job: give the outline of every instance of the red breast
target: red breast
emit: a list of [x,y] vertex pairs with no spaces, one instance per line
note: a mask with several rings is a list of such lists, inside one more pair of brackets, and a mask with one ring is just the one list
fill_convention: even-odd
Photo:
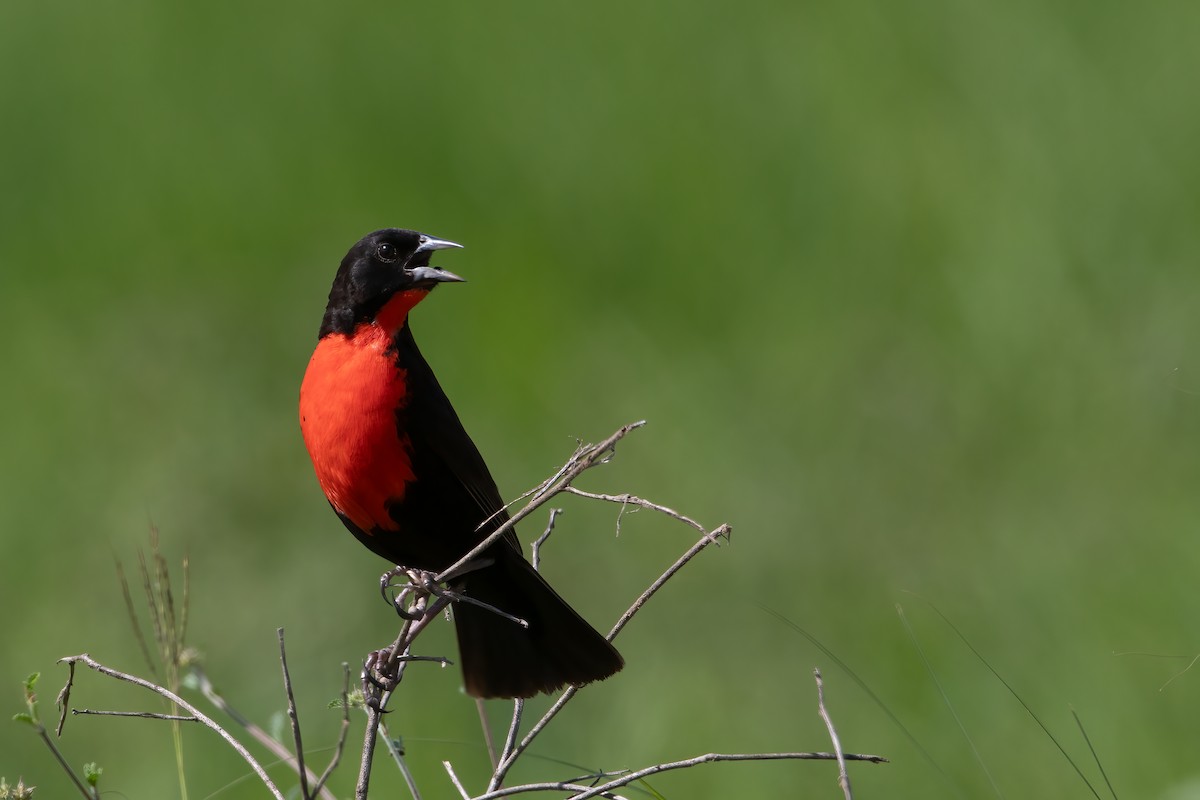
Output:
[[320,485],[334,508],[367,534],[378,528],[394,530],[398,527],[388,514],[388,506],[403,499],[407,484],[414,479],[407,438],[398,432],[396,411],[406,402],[405,372],[397,367],[390,348],[391,336],[385,328],[375,324],[360,325],[352,336],[332,333],[321,339],[310,361],[300,391],[300,425]]

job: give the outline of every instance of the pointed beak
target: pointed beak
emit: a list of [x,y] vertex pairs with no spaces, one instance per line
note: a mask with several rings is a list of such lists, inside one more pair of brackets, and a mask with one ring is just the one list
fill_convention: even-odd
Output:
[[[426,265],[414,267],[408,270],[409,275],[414,283],[432,286],[442,282],[465,282],[465,279],[440,267]],[[416,254],[432,252],[438,250],[460,248],[464,246],[454,242],[426,235],[422,235]]]
[[423,236],[416,252],[427,252],[444,249],[462,248],[462,245],[448,240],[439,239],[429,236]]
[[413,283],[418,284],[434,284],[444,282],[465,282],[465,279],[440,267],[428,266],[420,266],[407,271],[410,276]]

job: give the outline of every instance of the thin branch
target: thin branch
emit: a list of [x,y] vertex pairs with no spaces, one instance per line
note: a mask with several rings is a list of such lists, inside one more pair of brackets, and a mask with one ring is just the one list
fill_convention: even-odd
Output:
[[[262,728],[251,721],[230,705],[228,701],[218,693],[207,675],[199,665],[193,663],[190,668],[192,676],[196,679],[200,693],[215,707],[227,715],[256,741],[274,755],[279,761],[287,764],[294,769],[297,767],[296,760],[291,752]],[[328,788],[322,788],[313,792],[325,800],[337,800]],[[344,724],[339,746],[344,746],[348,719]],[[307,778],[311,781],[316,781],[316,775],[309,770]],[[340,754],[339,750],[335,754],[335,760]]]
[[541,557],[541,549],[552,533],[554,529],[557,517],[563,513],[563,509],[559,508],[551,508],[548,521],[543,533],[531,544],[531,562],[532,566],[535,571],[539,569]]
[[75,674],[74,663],[68,664],[68,676],[63,688],[59,693],[56,699],[56,705],[59,711],[59,719],[56,728],[56,736],[61,738],[69,705],[69,700]]
[[[607,438],[595,445],[581,447],[557,475],[543,486],[534,498],[451,566],[443,571],[434,579],[439,583],[448,575],[453,575],[480,555],[514,528],[516,524],[560,492],[584,471],[611,458],[616,444],[630,432],[645,425],[643,420],[624,425]],[[482,525],[488,524],[492,518],[488,518]]]
[[458,790],[463,800],[471,800],[470,796],[456,775],[451,764],[448,760],[444,760],[442,763],[449,776],[452,783]]
[[[596,786],[587,787],[557,783],[528,784],[500,789],[478,796],[472,800],[489,800],[534,791],[562,791],[565,786],[580,793],[571,796],[570,800],[586,800],[593,797],[608,796],[614,790],[642,779],[662,772],[693,767],[708,763],[739,761],[800,760],[837,760],[837,754],[824,752],[808,752],[804,753],[736,753],[732,754],[710,753],[683,760],[653,765],[633,772],[626,773],[619,778]],[[888,759],[881,756],[865,754],[843,754],[846,760],[863,761],[871,763],[889,763]]]
[[493,774],[487,789],[489,792],[498,789],[506,771],[500,771],[499,764],[511,763],[516,747],[525,704],[523,699],[518,698],[513,701],[513,714],[499,762],[494,767]]
[[846,761],[839,738],[832,720],[825,706],[822,677],[819,668],[814,668],[813,673],[817,687],[818,701],[818,711],[828,730],[835,752],[839,768],[839,774],[838,781],[843,791],[845,800],[853,800],[851,785],[846,766]]
[[[445,596],[437,597],[433,603],[428,603],[429,596],[427,592],[419,595],[407,614],[397,637],[386,651],[388,655],[383,664],[377,667],[368,662],[363,675],[372,670],[386,679],[389,685],[383,689],[364,679],[364,693],[368,718],[364,738],[359,774],[356,786],[356,800],[366,800],[367,796],[375,746],[383,712],[394,690],[401,680],[408,663],[413,660],[423,660],[427,657],[412,657],[409,651],[412,642],[419,633],[452,602]],[[417,798],[415,787],[409,778],[410,788]],[[435,658],[444,665],[449,662],[445,659]]]
[[284,796],[263,768],[248,750],[220,725],[172,691],[146,680],[110,668],[91,658],[87,653],[60,659],[60,663],[72,664],[78,662],[106,676],[134,684],[160,695],[188,712],[206,726],[222,737],[247,763],[277,800],[285,800]]
[[[340,762],[343,754],[350,724],[349,711],[349,685],[350,677],[349,665],[343,661],[342,667],[344,681],[341,696],[341,703],[343,711],[342,723],[331,761],[314,785],[313,794],[321,794],[327,781]],[[328,800],[333,800],[332,795]]]
[[84,709],[71,709],[71,715],[105,716],[153,719],[168,721],[189,722],[199,722],[200,720],[193,716],[164,714],[149,712],[137,712],[115,711]]
[[616,495],[590,492],[578,489],[572,486],[567,486],[562,489],[563,492],[586,498],[619,504],[624,508],[630,505],[661,513],[686,524],[702,533],[706,533],[706,528],[694,520],[670,508],[627,493]]
[[660,588],[699,553],[710,545],[719,544],[719,540],[724,539],[728,541],[733,528],[727,524],[723,524],[709,532],[704,532],[701,538],[675,562],[639,596],[613,627],[607,637],[611,642]]
[[368,719],[365,731],[358,779],[356,785],[355,796],[356,800],[367,800],[370,776],[375,745],[377,738],[381,714],[381,710],[377,704],[367,702],[366,711]]
[[38,725],[35,730],[64,771],[68,774],[72,782],[87,800],[97,800],[98,794],[95,789],[84,783],[76,774],[54,742],[49,736],[47,729],[43,725]]
[[[67,762],[66,758],[50,736],[46,727],[40,720],[37,707],[37,698],[33,676],[26,685],[26,693],[25,700],[31,724],[38,735],[75,786],[87,800],[97,800],[98,796],[96,789],[84,783]],[[74,668],[71,664],[66,684],[55,699],[60,709],[60,717],[55,735],[60,738],[66,715],[67,704],[74,676]]]
[[301,732],[290,673],[287,663],[284,632],[284,628],[280,627],[276,629],[279,645],[280,659],[287,704],[287,711],[293,735],[295,750],[294,754],[300,785],[301,797],[305,800],[310,800],[307,771],[305,767]]
[[[723,524],[710,532],[705,531],[699,540],[668,568],[641,594],[618,620],[606,638],[611,642],[659,589],[700,552],[723,537],[728,537],[733,529],[727,524]],[[497,787],[501,785],[508,771],[520,756],[578,691],[579,687],[569,686],[519,743],[501,762],[494,774],[491,783]]]

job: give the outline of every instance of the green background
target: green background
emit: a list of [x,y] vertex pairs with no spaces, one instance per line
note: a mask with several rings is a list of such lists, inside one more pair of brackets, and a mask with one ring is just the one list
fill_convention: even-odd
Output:
[[[440,290],[413,315],[417,337],[508,497],[555,470],[579,438],[595,441],[632,419],[649,419],[582,487],[635,493],[736,531],[730,545],[697,558],[619,639],[627,670],[582,694],[536,753],[592,768],[634,767],[711,751],[828,750],[810,671],[820,665],[845,748],[891,757],[891,765],[851,769],[859,797],[990,797],[989,779],[938,693],[939,682],[1006,797],[1090,796],[1084,784],[1024,711],[925,602],[945,613],[1046,722],[1095,783],[1100,779],[1070,713],[1076,709],[1121,796],[1200,797],[1196,752],[1200,675],[1190,672],[1159,691],[1197,649],[1200,480],[1200,156],[1200,5],[1183,2],[814,2],[92,3],[0,5],[0,433],[1,705],[20,712],[20,679],[41,669],[44,714],[64,675],[54,659],[85,650],[114,666],[143,672],[114,575],[113,556],[132,567],[153,523],[171,560],[192,558],[190,641],[229,700],[265,725],[282,707],[274,629],[284,625],[309,748],[334,742],[340,665],[389,640],[396,623],[374,588],[384,566],[340,528],[316,486],[297,429],[294,402],[335,266],[352,242],[378,226],[412,227],[468,245],[438,261],[470,281]],[[604,628],[695,536],[686,527],[639,512],[613,537],[617,508],[568,499],[545,569],[588,619]],[[427,797],[452,797],[441,759],[478,790],[484,763],[474,705],[459,694],[456,670],[415,669],[391,719]],[[72,718],[62,745],[73,763],[102,762],[103,788],[129,798],[177,796],[170,738],[162,722]],[[651,781],[666,797],[838,797],[831,764],[711,765]],[[234,754],[200,728],[186,731],[190,797],[263,797]],[[66,798],[66,780],[28,729],[0,722],[0,774]],[[75,706],[160,710],[151,698],[88,674],[77,680]],[[766,609],[811,632],[860,675],[928,753],[929,760],[834,662]],[[532,760],[518,778],[566,777],[576,770]],[[426,636],[424,651],[454,655],[449,625]],[[376,770],[378,796],[403,796],[394,768]],[[356,757],[350,753],[334,787],[349,795]],[[933,675],[895,612],[902,603]]]

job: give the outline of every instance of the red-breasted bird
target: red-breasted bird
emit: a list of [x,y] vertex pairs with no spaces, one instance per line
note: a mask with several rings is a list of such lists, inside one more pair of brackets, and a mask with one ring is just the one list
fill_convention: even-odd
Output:
[[[415,342],[408,313],[439,284],[464,280],[430,263],[432,252],[461,245],[409,230],[387,229],[368,234],[350,249],[337,270],[319,332],[319,339],[301,385],[299,410],[302,433],[319,482],[338,517],[364,546],[396,565],[435,572],[447,569],[508,519],[496,483]],[[457,591],[528,622],[527,629],[487,609],[461,601],[453,605],[465,687],[475,697],[524,697],[606,678],[621,669],[623,661],[616,649],[583,619],[546,582],[522,556],[516,533],[511,532],[483,553],[479,567],[450,581]]]

